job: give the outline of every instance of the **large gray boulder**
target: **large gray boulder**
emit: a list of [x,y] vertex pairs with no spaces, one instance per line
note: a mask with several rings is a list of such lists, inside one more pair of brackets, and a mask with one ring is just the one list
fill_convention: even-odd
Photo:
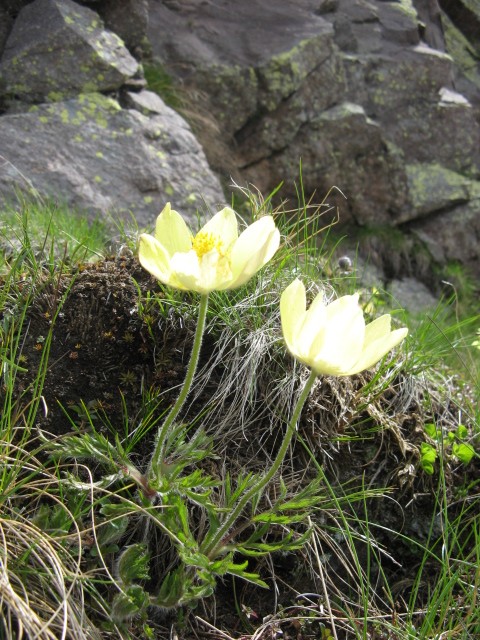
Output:
[[6,43],[0,65],[0,84],[7,96],[27,102],[65,99],[81,92],[106,91],[117,89],[138,72],[138,63],[130,54],[119,37],[112,32],[104,29],[103,22],[95,12],[70,0],[36,0],[22,9],[16,19]]
[[91,214],[109,213],[127,219],[132,215],[140,225],[151,224],[167,201],[171,200],[179,210],[194,218],[195,212],[207,206],[214,208],[223,203],[224,198],[220,184],[210,170],[203,152],[185,121],[156,95],[146,91],[126,96],[128,108],[122,109],[117,101],[97,93],[83,94],[69,100],[35,106],[26,112],[0,117],[0,201],[15,201],[19,189],[49,197]]

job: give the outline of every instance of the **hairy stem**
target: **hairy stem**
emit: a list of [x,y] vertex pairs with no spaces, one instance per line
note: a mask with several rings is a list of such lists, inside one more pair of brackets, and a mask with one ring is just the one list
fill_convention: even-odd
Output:
[[160,463],[163,459],[165,455],[165,448],[170,429],[178,415],[190,391],[195,373],[197,368],[204,331],[208,304],[208,293],[201,296],[199,308],[199,313],[194,340],[186,375],[181,391],[174,405],[170,411],[163,424],[159,429],[156,437],[155,448],[148,469],[147,478],[157,477]]
[[298,400],[287,428],[284,439],[270,468],[259,481],[252,487],[241,497],[232,511],[226,518],[224,522],[211,538],[207,535],[204,542],[203,553],[213,559],[221,548],[225,537],[234,525],[236,521],[252,498],[258,494],[261,493],[278,471],[282,464],[295,431],[297,423],[306,400],[316,379],[317,374],[312,371]]

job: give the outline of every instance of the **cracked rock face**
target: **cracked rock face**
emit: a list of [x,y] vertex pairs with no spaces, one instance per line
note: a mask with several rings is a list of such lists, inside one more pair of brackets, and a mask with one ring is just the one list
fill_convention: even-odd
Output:
[[[215,125],[198,133],[213,168],[221,172],[226,165],[238,181],[248,181],[267,193],[283,182],[281,195],[296,200],[300,160],[307,199],[314,193],[318,202],[329,192],[328,204],[339,207],[340,221],[360,225],[415,226],[416,237],[428,238],[427,247],[436,249],[431,258],[449,259],[461,255],[461,249],[455,251],[442,231],[450,214],[457,225],[470,227],[472,238],[465,253],[469,265],[480,274],[480,231],[474,220],[479,217],[477,192],[480,182],[480,99],[476,101],[476,82],[480,89],[480,74],[472,52],[480,50],[480,37],[471,35],[470,25],[480,18],[480,13],[472,10],[473,0],[276,0],[274,5],[256,0],[210,0],[206,3],[193,0],[150,0],[149,30],[153,51],[161,66],[204,101],[199,105]],[[336,198],[330,190],[335,185],[348,199]],[[233,141],[218,151],[218,139]],[[442,223],[435,240],[435,217]],[[463,242],[461,234],[456,234],[456,242]],[[211,133],[217,127],[218,137]]]

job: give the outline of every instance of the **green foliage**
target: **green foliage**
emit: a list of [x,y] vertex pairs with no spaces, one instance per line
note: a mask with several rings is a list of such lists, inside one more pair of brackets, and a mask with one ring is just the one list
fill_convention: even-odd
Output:
[[124,591],[117,593],[112,602],[111,615],[113,620],[117,622],[123,622],[145,611],[150,602],[148,595],[140,585],[129,585]]
[[111,234],[107,225],[98,219],[90,219],[75,212],[65,206],[46,201],[36,201],[32,199],[21,202],[20,211],[15,207],[4,207],[0,213],[2,221],[0,225],[0,273],[11,264],[11,260],[15,256],[30,258],[31,263],[39,264],[45,261],[53,267],[63,263],[68,265],[99,259],[105,252],[106,244]]
[[124,548],[119,556],[117,568],[119,578],[124,584],[128,584],[136,580],[147,580],[149,577],[149,571],[150,553],[145,543],[137,543]]
[[[21,618],[29,637],[39,637],[50,624],[52,637],[61,637],[67,627],[72,638],[94,637],[100,627],[110,638],[161,637],[162,633],[146,623],[152,606],[175,610],[192,607],[214,594],[217,583],[229,576],[259,588],[267,588],[265,556],[281,557],[294,554],[306,575],[314,575],[319,597],[310,607],[281,610],[271,624],[272,638],[279,620],[298,619],[297,635],[334,638],[339,624],[349,637],[431,638],[465,629],[464,639],[475,633],[480,549],[475,481],[460,488],[457,504],[448,503],[444,466],[452,463],[463,470],[478,457],[476,436],[463,423],[449,430],[427,423],[420,462],[429,482],[438,480],[436,492],[443,527],[437,532],[434,515],[426,539],[419,542],[400,531],[389,532],[412,550],[420,565],[412,580],[408,609],[395,618],[399,598],[382,573],[382,557],[392,560],[380,541],[387,528],[369,522],[371,504],[382,496],[388,500],[391,490],[363,485],[331,485],[313,450],[308,458],[318,477],[309,483],[304,478],[297,487],[286,466],[267,488],[254,492],[263,475],[256,469],[237,469],[218,447],[220,429],[233,429],[229,422],[212,428],[226,395],[236,400],[239,389],[245,394],[242,420],[253,403],[254,383],[245,384],[238,369],[220,385],[220,396],[192,420],[175,420],[166,436],[164,456],[155,474],[148,474],[138,451],[166,417],[165,404],[155,391],[142,389],[144,410],[132,433],[125,403],[123,416],[112,416],[94,403],[77,402],[63,411],[73,433],[56,440],[37,432],[38,417],[45,409],[41,392],[51,364],[52,330],[45,332],[41,360],[35,380],[24,390],[21,377],[31,365],[23,360],[22,341],[39,282],[68,271],[73,263],[96,259],[104,250],[104,226],[77,222],[67,210],[64,217],[54,208],[29,205],[21,216],[9,218],[0,231],[8,241],[1,268],[5,272],[0,290],[1,440],[0,524],[10,584],[23,585],[33,615]],[[238,291],[213,294],[209,311],[209,339],[225,343],[221,364],[228,362],[226,352],[237,344],[239,368],[249,366],[262,385],[262,400],[279,387],[270,405],[272,434],[286,423],[292,407],[276,401],[297,389],[285,381],[298,373],[285,358],[278,328],[277,295],[295,274],[328,287],[335,274],[319,211],[305,202],[293,211],[274,210],[272,198],[249,193],[244,208],[246,215],[274,212],[284,231],[285,242],[275,259],[261,274]],[[455,351],[465,359],[473,340],[468,333],[478,320],[461,320],[451,332],[452,306],[427,318],[410,339],[408,360],[383,363],[365,389],[355,391],[357,407],[363,411],[375,395],[393,386],[400,367],[414,377],[428,374]],[[195,298],[175,292],[139,297],[139,313],[154,334],[154,317],[168,318],[173,308],[183,319],[195,316]],[[355,437],[347,431],[321,434],[325,452],[347,442],[358,447],[379,425]],[[348,594],[344,598],[329,581],[329,554],[348,575]],[[4,596],[0,636],[24,612]],[[373,289],[363,298],[372,316],[389,300]],[[211,545],[245,495],[250,498],[218,544]],[[44,612],[68,611],[68,618],[45,618],[36,625],[34,616]],[[425,583],[431,589],[427,607],[419,596]],[[270,386],[265,384],[262,368],[270,371]],[[336,282],[349,291],[351,279]],[[394,408],[388,407],[389,419],[395,420]],[[261,360],[256,350],[259,343],[264,349]],[[55,309],[61,313],[63,293]],[[439,574],[432,582],[433,566]],[[157,558],[170,558],[164,565]]]
[[438,429],[434,423],[427,423],[424,427],[426,433],[434,443],[433,445],[427,442],[422,443],[420,452],[421,456],[421,465],[424,471],[431,476],[434,472],[436,459],[440,456],[447,458],[453,458],[466,465],[470,463],[473,457],[479,455],[471,444],[465,440],[469,437],[468,429],[461,424],[453,431],[448,431],[445,437],[441,429]]
[[159,62],[153,62],[151,63],[144,63],[143,68],[146,81],[149,89],[159,95],[166,104],[176,110],[178,110],[184,105],[184,101],[181,96],[179,89],[175,86],[172,78],[165,69]]

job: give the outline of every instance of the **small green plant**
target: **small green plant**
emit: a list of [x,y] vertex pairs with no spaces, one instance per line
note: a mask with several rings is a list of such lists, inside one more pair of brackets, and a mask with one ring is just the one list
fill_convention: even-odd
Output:
[[472,445],[466,441],[469,435],[466,427],[461,424],[453,431],[448,431],[445,437],[442,431],[433,423],[427,423],[424,427],[426,433],[434,443],[422,442],[420,451],[421,457],[421,465],[424,471],[431,476],[434,472],[436,459],[440,456],[448,458],[453,458],[466,465],[470,463],[473,457],[478,455]]
[[[84,494],[73,501],[61,478],[66,469],[48,459],[38,438],[36,427],[39,414],[48,411],[43,395],[53,337],[53,327],[61,311],[70,286],[60,288],[60,279],[76,259],[89,259],[94,253],[85,235],[82,240],[61,234],[54,220],[54,209],[49,206],[30,204],[20,213],[10,210],[2,211],[3,262],[0,266],[0,482],[1,580],[0,637],[9,639],[27,637],[49,640],[65,636],[65,628],[75,637],[95,636],[95,627],[85,615],[84,603],[86,598],[94,598],[101,610],[104,598],[93,581],[87,585],[80,564],[88,546],[82,524],[89,514],[90,506]],[[25,340],[28,335],[32,308],[40,290],[49,287],[52,293],[49,299],[49,309],[44,316],[45,331],[35,337],[38,353],[35,375],[27,383],[25,376],[31,368],[30,356],[25,353]],[[72,222],[68,228],[72,233],[80,227]],[[65,249],[70,253],[70,265],[65,259]]]

